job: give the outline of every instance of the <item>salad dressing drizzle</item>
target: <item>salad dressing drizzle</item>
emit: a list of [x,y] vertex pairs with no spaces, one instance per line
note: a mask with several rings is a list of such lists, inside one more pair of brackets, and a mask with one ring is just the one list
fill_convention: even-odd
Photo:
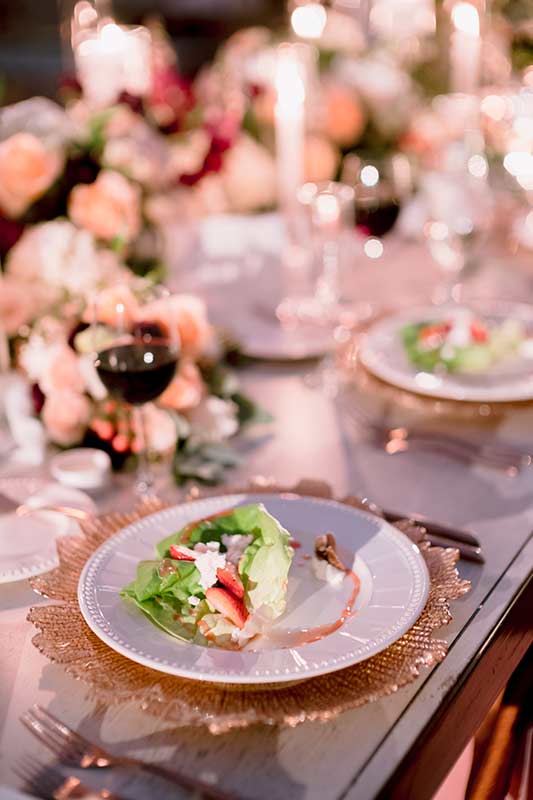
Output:
[[274,645],[280,648],[285,649],[297,647],[320,640],[333,633],[337,630],[342,627],[346,620],[353,615],[353,608],[360,590],[360,581],[357,575],[351,570],[345,570],[345,575],[350,578],[353,584],[353,588],[349,598],[339,616],[334,622],[310,628],[305,628],[294,630],[269,631],[267,635],[269,645]]

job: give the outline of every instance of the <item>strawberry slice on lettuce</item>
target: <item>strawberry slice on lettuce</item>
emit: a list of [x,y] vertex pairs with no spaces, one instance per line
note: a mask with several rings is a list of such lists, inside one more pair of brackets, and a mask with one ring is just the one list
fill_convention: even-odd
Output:
[[285,610],[288,573],[293,555],[289,534],[261,503],[239,507],[191,524],[159,542],[155,549],[159,560],[140,562],[135,580],[122,590],[122,596],[131,600],[156,624],[175,637],[183,640],[234,648],[241,646],[252,637],[268,628]]

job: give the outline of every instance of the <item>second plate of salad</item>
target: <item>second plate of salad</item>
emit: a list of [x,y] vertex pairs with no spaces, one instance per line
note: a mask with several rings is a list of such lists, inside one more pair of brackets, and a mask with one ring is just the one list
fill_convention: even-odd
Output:
[[533,399],[533,307],[525,304],[497,301],[477,301],[467,305],[435,306],[402,311],[375,322],[368,330],[362,342],[359,355],[362,365],[380,379],[406,390],[443,399],[482,403],[527,401]]
[[228,495],[203,499],[166,509],[137,521],[111,537],[92,555],[81,575],[78,590],[81,612],[92,630],[113,649],[136,662],[169,674],[216,682],[249,684],[295,681],[337,670],[372,656],[394,642],[416,621],[426,602],[429,585],[427,569],[418,548],[396,528],[370,514],[332,500],[273,493]]

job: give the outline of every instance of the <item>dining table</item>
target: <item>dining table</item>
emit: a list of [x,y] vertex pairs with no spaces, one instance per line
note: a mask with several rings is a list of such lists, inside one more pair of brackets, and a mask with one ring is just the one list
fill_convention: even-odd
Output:
[[[533,641],[532,611],[533,605],[533,466],[512,475],[472,460],[469,464],[428,448],[390,455],[368,436],[363,426],[347,426],[344,408],[357,400],[357,380],[331,392],[308,378],[320,368],[315,360],[246,359],[238,371],[243,390],[272,414],[273,422],[251,430],[235,443],[243,461],[227,474],[225,487],[242,487],[259,475],[287,488],[304,479],[326,482],[337,498],[350,494],[369,498],[380,506],[427,515],[431,519],[472,531],[480,541],[485,563],[458,560],[458,573],[472,585],[469,592],[451,603],[452,621],[434,634],[448,643],[448,653],[439,665],[423,668],[417,679],[386,696],[324,722],[306,721],[291,728],[262,725],[215,734],[202,727],[182,727],[146,712],[133,701],[107,706],[91,695],[86,685],[67,674],[61,664],[51,663],[32,643],[36,630],[26,618],[30,607],[52,602],[33,592],[28,579],[0,585],[0,785],[22,787],[17,765],[23,756],[37,763],[51,763],[52,756],[19,721],[22,714],[35,703],[45,707],[70,726],[115,754],[126,754],[167,765],[175,771],[214,783],[232,797],[253,800],[358,800],[401,798],[429,800],[475,733]],[[213,321],[228,328],[240,320],[233,332],[245,345],[246,325],[271,326],[256,306],[262,283],[277,269],[272,256],[245,258],[236,253],[193,254],[172,268],[172,287],[201,294],[206,300]],[[394,233],[385,239],[383,256],[375,261],[360,254],[345,281],[356,303],[393,305],[399,298],[426,301],[439,276],[423,245]],[[533,267],[530,256],[520,259],[501,248],[465,283],[464,295],[533,300]],[[88,785],[108,788],[131,800],[188,797],[187,792],[135,770],[118,768],[110,771],[86,770],[82,777]],[[477,434],[533,452],[533,404],[493,420]],[[134,503],[131,476],[117,474],[106,488],[92,494],[99,512],[130,509]],[[0,492],[21,478],[38,482],[50,480],[49,463],[27,465],[6,454],[0,460]],[[187,488],[176,486],[165,469],[158,474],[158,492],[167,503],[183,502]],[[81,775],[81,771],[63,767],[64,773]]]

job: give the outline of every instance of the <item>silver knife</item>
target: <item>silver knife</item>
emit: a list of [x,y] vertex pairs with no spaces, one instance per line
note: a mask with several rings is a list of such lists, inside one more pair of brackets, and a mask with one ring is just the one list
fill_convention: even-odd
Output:
[[390,522],[395,522],[401,519],[409,519],[421,525],[427,529],[428,533],[447,538],[477,547],[480,547],[480,542],[475,536],[466,530],[453,527],[431,520],[420,514],[403,513],[395,511],[381,509],[385,519]]

